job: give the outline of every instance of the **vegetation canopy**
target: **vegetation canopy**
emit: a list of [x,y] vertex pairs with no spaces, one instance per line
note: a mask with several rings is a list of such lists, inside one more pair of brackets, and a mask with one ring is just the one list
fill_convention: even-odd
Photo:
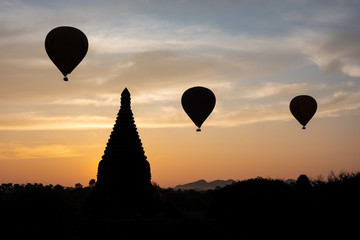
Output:
[[[160,197],[160,206],[156,206],[157,213],[150,216],[145,214],[140,217],[125,218],[108,220],[113,224],[106,223],[107,234],[103,223],[98,221],[90,225],[96,229],[89,229],[89,216],[84,209],[87,200],[93,190],[94,180],[90,180],[88,188],[77,184],[74,188],[64,187],[60,185],[27,184],[23,185],[8,183],[0,184],[0,207],[3,213],[1,226],[14,235],[14,239],[21,237],[37,237],[41,239],[84,239],[90,239],[97,236],[116,237],[120,230],[126,235],[126,229],[141,228],[147,229],[146,234],[159,237],[174,234],[174,231],[179,231],[175,238],[191,233],[191,236],[218,236],[224,239],[230,239],[241,234],[261,234],[261,232],[252,232],[253,228],[270,229],[275,230],[281,228],[296,230],[302,229],[299,234],[312,233],[327,233],[326,228],[334,227],[333,231],[343,231],[342,226],[346,226],[346,233],[350,233],[360,212],[360,172],[354,173],[344,173],[337,174],[331,173],[326,181],[320,179],[311,181],[304,175],[300,175],[296,182],[287,184],[284,180],[257,177],[253,179],[238,181],[224,187],[205,191],[164,189],[155,184],[154,188]],[[129,226],[131,220],[133,225]]]

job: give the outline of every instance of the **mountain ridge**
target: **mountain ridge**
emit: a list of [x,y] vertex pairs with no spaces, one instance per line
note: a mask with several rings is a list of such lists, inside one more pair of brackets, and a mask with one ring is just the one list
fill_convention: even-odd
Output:
[[[235,182],[237,181],[232,179],[224,180],[216,180],[208,182],[206,180],[202,179],[193,182],[177,185],[172,189],[177,190],[197,190],[202,191],[209,190],[213,190],[218,187],[220,187],[221,188],[227,186],[225,185],[230,185]],[[296,183],[296,179],[288,179],[283,181],[287,184],[294,184]]]
[[224,180],[216,180],[209,182],[203,179],[200,179],[200,180],[193,182],[188,183],[180,185],[176,185],[174,188],[176,190],[202,190],[200,191],[208,190],[212,190],[218,187],[223,187],[231,184],[236,181],[232,179]]

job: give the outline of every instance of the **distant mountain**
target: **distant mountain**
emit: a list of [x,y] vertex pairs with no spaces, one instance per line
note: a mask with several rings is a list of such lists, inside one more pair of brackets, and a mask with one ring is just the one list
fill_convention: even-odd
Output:
[[195,182],[187,183],[188,184],[179,185],[175,186],[174,190],[190,190],[190,189],[203,191],[204,190],[214,189],[217,187],[223,187],[231,184],[235,181],[231,179],[227,180],[217,180],[210,182],[208,182],[202,179]]
[[296,179],[288,179],[283,181],[286,183],[289,184],[295,184],[296,183]]

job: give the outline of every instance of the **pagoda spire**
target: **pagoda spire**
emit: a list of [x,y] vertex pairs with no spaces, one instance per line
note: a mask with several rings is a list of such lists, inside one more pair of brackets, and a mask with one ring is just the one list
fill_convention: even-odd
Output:
[[121,106],[119,111],[112,131],[106,146],[102,160],[99,162],[96,189],[96,191],[102,194],[125,197],[134,196],[143,197],[143,194],[151,192],[152,187],[151,180],[150,166],[144,151],[135,123],[131,107],[131,102],[130,93],[126,87],[121,94]]
[[131,99],[130,97],[130,93],[127,88],[125,88],[122,93],[121,96],[121,108],[131,109],[130,108]]

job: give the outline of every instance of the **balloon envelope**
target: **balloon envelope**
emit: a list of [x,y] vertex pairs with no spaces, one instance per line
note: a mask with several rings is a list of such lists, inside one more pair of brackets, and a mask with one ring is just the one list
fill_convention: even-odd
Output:
[[314,115],[316,112],[317,108],[317,104],[316,100],[312,97],[307,95],[299,95],[301,96],[297,96],[291,100],[290,105],[290,110],[292,114],[298,121],[303,127],[304,130],[306,128],[305,127],[310,120]]
[[214,108],[216,101],[215,95],[210,89],[203,87],[197,86],[199,87],[194,87],[189,89],[184,92],[181,99],[181,103],[183,108],[186,113],[198,128],[197,131],[199,131],[203,123],[207,118],[210,114]]
[[82,60],[85,56],[87,52],[88,48],[88,41],[86,36],[83,32],[76,28],[67,26],[62,26],[52,29],[47,35],[45,41],[45,48],[47,53],[49,57],[52,61],[62,73],[65,77],[64,80],[67,80],[66,75],[71,73],[75,68]]

